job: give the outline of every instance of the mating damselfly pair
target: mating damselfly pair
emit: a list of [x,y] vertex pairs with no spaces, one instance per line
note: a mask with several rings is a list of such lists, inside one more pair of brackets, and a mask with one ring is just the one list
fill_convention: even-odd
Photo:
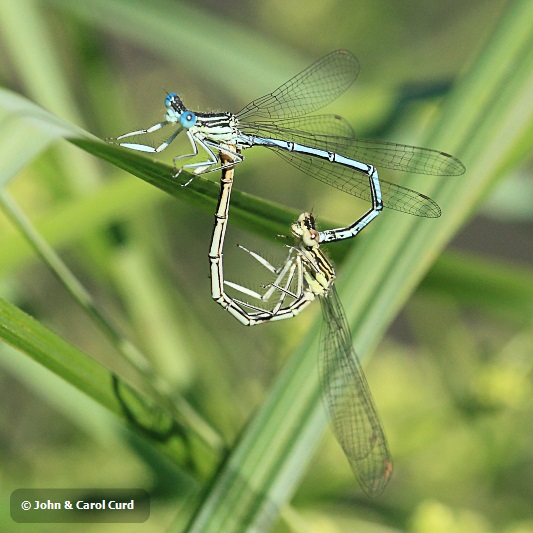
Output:
[[[356,139],[351,126],[338,115],[309,115],[331,102],[351,86],[359,73],[359,62],[349,51],[337,50],[324,57],[270,93],[253,101],[237,113],[202,113],[188,110],[176,93],[168,94],[165,101],[166,119],[148,128],[124,134],[111,141],[126,148],[151,153],[163,152],[183,130],[191,143],[192,153],[174,157],[175,176],[187,169],[195,175],[222,170],[221,190],[210,252],[212,297],[244,325],[253,325],[293,317],[318,297],[321,303],[324,320],[319,361],[324,400],[331,419],[333,429],[362,487],[370,497],[381,493],[391,476],[392,464],[385,437],[362,369],[354,349],[349,328],[333,282],[335,278],[333,267],[319,248],[319,244],[354,237],[386,207],[417,216],[434,218],[441,215],[440,207],[428,197],[418,192],[378,178],[378,167],[439,176],[463,174],[466,169],[457,158],[440,151],[381,141]],[[287,260],[277,269],[259,254],[241,247],[274,275],[275,279],[260,293],[223,279],[222,252],[227,222],[234,167],[245,159],[240,151],[254,146],[263,146],[273,150],[292,165],[315,178],[352,195],[372,201],[372,209],[347,227],[318,232],[310,213],[303,213],[291,229],[297,244],[290,246]],[[154,146],[134,140],[167,127],[172,131],[161,144]],[[272,297],[275,303],[270,309],[228,295],[224,287],[229,287],[259,302],[268,302]],[[200,147],[207,154],[208,160],[177,166],[178,160],[198,156]]]

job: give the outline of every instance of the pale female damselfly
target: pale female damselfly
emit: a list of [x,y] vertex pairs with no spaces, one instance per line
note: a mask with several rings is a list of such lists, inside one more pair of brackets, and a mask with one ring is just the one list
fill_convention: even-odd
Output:
[[[338,115],[307,115],[327,105],[348,89],[356,79],[359,72],[359,64],[355,56],[345,50],[337,50],[319,60],[270,93],[251,102],[238,113],[206,113],[189,111],[176,93],[168,94],[165,101],[166,119],[146,129],[129,132],[109,141],[130,149],[152,153],[162,152],[185,130],[193,150],[191,154],[176,156],[173,162],[198,155],[198,147],[203,148],[209,160],[184,165],[176,170],[176,177],[184,168],[196,175],[214,171],[243,161],[241,150],[255,146],[270,148],[288,162],[305,173],[340,190],[364,199],[372,197],[374,214],[367,223],[385,207],[418,216],[434,218],[440,216],[441,210],[433,200],[423,194],[387,181],[379,180],[377,167],[438,176],[461,175],[466,169],[456,157],[436,150],[374,140],[357,140],[350,125]],[[358,222],[348,226],[320,233],[320,242],[331,242],[355,236],[361,228]],[[152,133],[168,126],[176,129],[158,146],[124,140],[130,138]],[[230,163],[221,164],[216,153],[224,153],[230,157]],[[227,145],[233,146],[237,150],[228,151]]]
[[[246,287],[224,280],[222,259],[225,235],[228,219],[230,198],[233,181],[233,169],[226,168],[223,172],[210,252],[212,295],[215,300],[242,323],[249,326],[293,317],[318,297],[324,318],[320,341],[319,370],[323,398],[333,431],[343,450],[358,481],[368,496],[375,497],[385,489],[392,473],[392,462],[386,439],[360,362],[353,347],[352,338],[342,305],[334,285],[335,273],[333,267],[320,249],[318,232],[312,214],[304,212],[291,227],[292,234],[296,240],[295,244],[288,247],[288,256],[278,269],[260,255],[241,246],[239,247],[249,254],[274,275],[275,280],[264,287],[265,291],[261,294]],[[257,305],[232,297],[226,292],[225,287],[230,287],[245,296],[257,300]],[[264,304],[274,298],[273,304],[268,310]],[[222,159],[227,161],[228,157],[223,153]]]

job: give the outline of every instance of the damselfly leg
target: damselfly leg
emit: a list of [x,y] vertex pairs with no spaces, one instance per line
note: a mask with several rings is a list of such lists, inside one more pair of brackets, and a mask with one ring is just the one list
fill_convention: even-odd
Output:
[[[193,175],[183,186],[187,186],[196,176],[231,167],[243,161],[242,155],[228,149],[223,145],[216,144],[207,140],[194,137],[188,130],[187,135],[193,148],[193,153],[177,156],[173,158],[173,162],[176,169],[174,176],[176,178],[180,175],[183,170],[191,170]],[[191,158],[197,156],[199,152],[197,145],[201,147],[208,155],[209,159],[203,162],[186,164],[180,167],[177,166],[176,162],[181,159]],[[231,159],[227,162],[219,165],[219,160],[214,152],[223,153]]]

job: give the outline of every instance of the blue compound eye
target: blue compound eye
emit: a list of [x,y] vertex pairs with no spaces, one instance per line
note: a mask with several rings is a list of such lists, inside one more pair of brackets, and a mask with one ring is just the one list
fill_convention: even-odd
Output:
[[180,118],[180,122],[181,126],[187,129],[192,127],[196,123],[197,119],[196,115],[191,111],[186,110],[181,114]]
[[175,93],[169,93],[166,98],[165,101],[165,106],[168,108],[170,108],[172,103],[172,100],[178,95]]

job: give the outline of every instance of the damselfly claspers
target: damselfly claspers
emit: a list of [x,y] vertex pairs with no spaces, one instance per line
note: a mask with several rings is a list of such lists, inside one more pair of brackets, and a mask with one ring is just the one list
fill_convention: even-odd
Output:
[[[162,152],[172,143],[181,131],[185,130],[192,147],[193,153],[176,156],[173,162],[198,155],[198,146],[206,152],[208,160],[184,165],[176,170],[175,177],[184,169],[190,170],[196,175],[214,171],[243,161],[241,150],[255,146],[263,146],[271,149],[295,167],[317,179],[350,194],[368,200],[372,194],[374,217],[378,215],[383,206],[414,215],[433,218],[441,215],[440,207],[427,196],[396,184],[378,179],[378,167],[431,175],[461,175],[466,169],[457,158],[440,151],[381,141],[356,139],[351,126],[339,115],[307,115],[327,105],[350,87],[359,74],[359,64],[355,56],[345,50],[337,50],[319,60],[272,92],[251,102],[238,113],[206,113],[189,111],[176,93],[168,94],[165,101],[166,119],[148,128],[127,133],[109,141],[130,149],[153,153]],[[142,143],[123,141],[128,138],[152,133],[167,126],[176,128],[158,147]],[[353,225],[320,233],[320,242],[336,241],[354,236],[362,229]],[[224,153],[230,157],[230,163],[219,163],[218,153]],[[369,194],[368,179],[376,192]],[[233,146],[238,150],[228,151],[227,145]]]

